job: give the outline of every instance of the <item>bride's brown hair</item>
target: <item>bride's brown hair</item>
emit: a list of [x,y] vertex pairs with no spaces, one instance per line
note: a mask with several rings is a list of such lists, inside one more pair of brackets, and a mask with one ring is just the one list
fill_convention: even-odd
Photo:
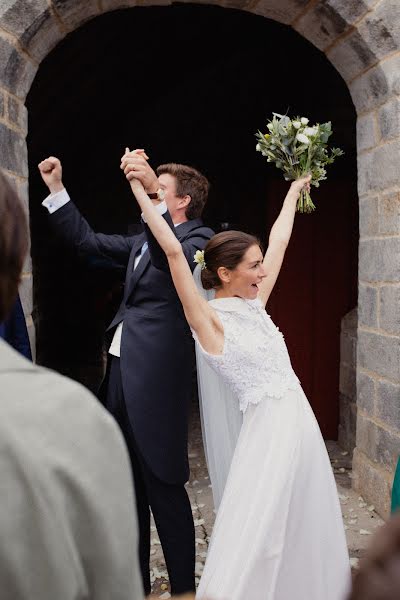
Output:
[[255,237],[249,234],[238,231],[224,231],[213,236],[207,244],[204,250],[204,258],[206,266],[201,273],[201,278],[204,289],[208,290],[221,286],[221,281],[217,272],[218,268],[223,267],[233,271],[242,260],[247,250],[254,245],[260,246],[259,240]]

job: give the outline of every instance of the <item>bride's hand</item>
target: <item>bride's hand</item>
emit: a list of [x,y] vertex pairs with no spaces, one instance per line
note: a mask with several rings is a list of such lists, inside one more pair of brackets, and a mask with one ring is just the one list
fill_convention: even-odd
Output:
[[299,178],[292,182],[291,187],[291,188],[299,194],[303,190],[310,192],[310,188],[311,174],[307,175]]
[[142,183],[137,177],[136,173],[131,171],[132,172],[130,172],[126,174],[126,178],[129,182],[132,190],[135,196],[137,192],[144,191],[144,187]]

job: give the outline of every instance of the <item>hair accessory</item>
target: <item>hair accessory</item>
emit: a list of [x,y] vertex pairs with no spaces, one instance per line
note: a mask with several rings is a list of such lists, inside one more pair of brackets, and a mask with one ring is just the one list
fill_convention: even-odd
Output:
[[204,250],[197,250],[195,254],[194,255],[194,262],[200,265],[201,266],[201,270],[203,270],[206,268],[206,264],[204,256]]

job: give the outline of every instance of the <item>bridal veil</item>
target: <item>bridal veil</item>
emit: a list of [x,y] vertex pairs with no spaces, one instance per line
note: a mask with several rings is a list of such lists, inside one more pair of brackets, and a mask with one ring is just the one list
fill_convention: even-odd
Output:
[[[238,401],[230,390],[218,375],[211,368],[198,348],[196,342],[196,354],[199,400],[203,442],[208,470],[210,477],[215,508],[218,509],[222,496],[243,420]],[[202,297],[209,301],[215,297],[215,290],[206,291],[203,287],[201,281],[201,266],[197,265],[193,274],[197,287]]]

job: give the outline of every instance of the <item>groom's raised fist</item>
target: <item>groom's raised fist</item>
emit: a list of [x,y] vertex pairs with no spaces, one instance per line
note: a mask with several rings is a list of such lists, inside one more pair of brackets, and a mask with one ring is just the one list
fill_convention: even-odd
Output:
[[64,188],[62,181],[62,168],[60,160],[55,157],[51,156],[40,162],[38,166],[42,179],[49,189],[50,193],[53,194],[63,190]]

